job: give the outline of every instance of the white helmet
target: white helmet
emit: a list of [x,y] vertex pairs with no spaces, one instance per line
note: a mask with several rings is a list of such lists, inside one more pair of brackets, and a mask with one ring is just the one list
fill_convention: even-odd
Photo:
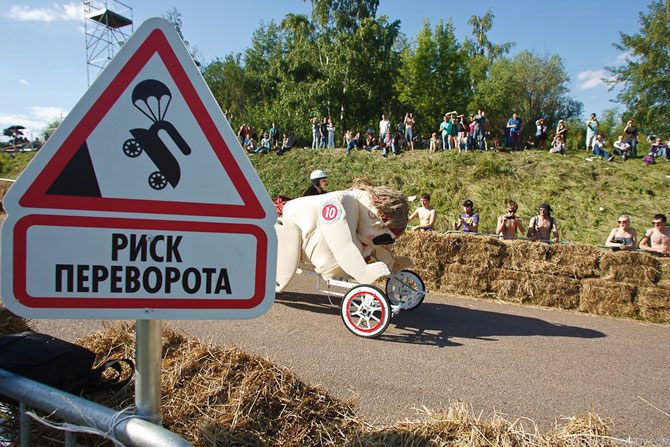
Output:
[[327,178],[327,174],[322,170],[315,170],[311,172],[310,176],[310,180],[314,181],[317,180],[324,178]]

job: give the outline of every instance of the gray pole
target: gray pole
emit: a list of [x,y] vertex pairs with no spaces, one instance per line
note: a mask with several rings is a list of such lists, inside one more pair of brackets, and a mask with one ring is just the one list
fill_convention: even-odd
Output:
[[161,320],[136,320],[136,365],[135,398],[136,415],[156,424],[160,425],[162,421],[161,406],[161,390],[160,386],[161,370],[161,352],[162,348],[161,339],[162,331]]

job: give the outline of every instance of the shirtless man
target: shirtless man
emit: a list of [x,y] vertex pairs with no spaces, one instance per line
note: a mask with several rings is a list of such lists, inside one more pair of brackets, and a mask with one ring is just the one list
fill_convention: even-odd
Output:
[[421,207],[417,208],[414,213],[410,216],[408,221],[412,221],[415,217],[419,217],[419,225],[411,228],[413,230],[430,231],[434,231],[434,226],[436,218],[436,210],[430,206],[430,194],[425,193],[420,196]]
[[[539,208],[539,215],[532,218],[529,223],[529,227],[527,233],[527,237],[536,242],[539,239],[546,240],[550,240],[557,244],[559,240],[559,236],[555,219],[551,215],[552,208],[547,204],[542,204]],[[552,232],[554,237],[550,239]]]
[[518,208],[517,203],[512,200],[507,200],[506,204],[507,208],[507,213],[498,217],[496,232],[496,234],[504,236],[509,236],[513,237],[517,235],[517,231],[524,233],[524,228],[520,217],[515,214]]
[[662,214],[656,214],[654,217],[654,228],[647,230],[644,236],[640,242],[640,249],[647,252],[655,253],[661,256],[670,256],[670,228],[665,227],[667,220],[666,216]]

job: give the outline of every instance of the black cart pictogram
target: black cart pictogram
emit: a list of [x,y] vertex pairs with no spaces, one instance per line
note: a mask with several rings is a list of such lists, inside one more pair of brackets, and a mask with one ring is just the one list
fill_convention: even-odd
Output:
[[167,86],[158,80],[151,79],[140,82],[134,89],[132,95],[133,106],[154,122],[149,129],[131,129],[130,132],[134,138],[126,140],[123,145],[123,151],[128,157],[137,158],[142,152],[146,153],[158,169],[149,175],[148,180],[150,187],[156,190],[163,190],[169,183],[174,189],[179,182],[181,173],[178,161],[159,136],[159,131],[165,131],[184,155],[188,155],[192,152],[190,147],[183,138],[173,124],[164,119],[172,98],[171,93]]

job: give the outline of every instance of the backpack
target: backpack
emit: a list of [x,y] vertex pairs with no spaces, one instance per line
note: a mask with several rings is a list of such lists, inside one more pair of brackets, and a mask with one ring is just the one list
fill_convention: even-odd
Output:
[[643,160],[647,165],[654,164],[655,164],[655,158],[649,155],[645,157],[644,156]]
[[[96,357],[94,353],[83,347],[44,334],[32,332],[17,333],[0,338],[0,368],[61,390],[78,395],[102,391],[119,389],[127,384],[133,376],[134,368],[133,362],[128,359],[122,359],[107,361],[97,368],[92,369]],[[129,375],[123,379],[123,363],[129,366],[131,371]],[[110,368],[116,372],[109,378],[103,378],[103,373]],[[0,395],[0,400],[10,403],[16,403],[11,400]]]

